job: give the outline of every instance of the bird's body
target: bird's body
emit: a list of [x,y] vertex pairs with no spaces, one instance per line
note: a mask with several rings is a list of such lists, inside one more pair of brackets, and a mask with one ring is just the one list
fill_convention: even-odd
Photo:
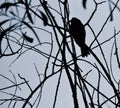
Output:
[[79,19],[78,19],[74,17],[71,19],[70,32],[71,36],[73,37],[75,41],[81,49],[82,58],[83,57],[84,57],[88,55],[89,53],[90,55],[89,51],[89,48],[88,47],[85,43],[86,32],[84,26]]

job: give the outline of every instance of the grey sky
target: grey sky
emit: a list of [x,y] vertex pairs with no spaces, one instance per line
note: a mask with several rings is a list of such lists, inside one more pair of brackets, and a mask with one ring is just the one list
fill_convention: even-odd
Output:
[[[39,82],[35,68],[34,62],[36,65],[38,70],[41,74],[44,72],[44,68],[46,64],[46,59],[44,58],[40,55],[35,52],[31,51],[28,51],[25,53],[12,64],[11,63],[15,60],[18,55],[13,56],[9,57],[4,57],[0,59],[0,74],[1,74],[13,80],[15,80],[10,72],[11,71],[15,74],[18,84],[22,80],[18,77],[18,73],[23,77],[30,81],[29,83],[33,89],[39,84]],[[70,18],[74,17],[73,16],[78,18],[85,24],[88,20],[92,13],[94,9],[94,3],[90,0],[88,0],[87,5],[87,10],[83,9],[81,2],[81,0],[69,0],[70,10]],[[62,76],[58,98],[56,108],[73,108],[73,103],[71,91],[69,87],[69,83],[67,79],[67,77],[65,73],[63,73]],[[45,84],[43,88],[43,93],[42,98],[40,103],[41,107],[42,108],[52,108],[54,95],[58,78],[58,76],[56,75],[49,79],[48,80]],[[90,24],[97,35],[105,21],[109,14],[110,13],[107,1],[99,6],[97,11],[90,23]],[[118,18],[120,17],[120,12],[116,9],[114,12],[113,18],[114,18],[113,22],[108,21],[103,31],[100,35],[98,39],[99,39],[99,42],[102,42],[114,35],[114,26],[116,29],[116,31],[120,30],[120,22]],[[94,73],[97,71],[92,68],[94,67],[89,66],[86,68],[84,63],[83,62],[79,62],[80,65],[84,67],[83,69],[87,72],[91,69],[95,70],[88,77],[88,81],[90,81],[93,85],[97,85],[96,81],[98,77],[98,73]],[[111,48],[113,44],[113,40],[102,46],[105,53],[105,56],[109,63]],[[86,38],[86,42],[89,46],[90,45],[94,38],[90,30],[86,25],[86,33],[87,33]],[[107,85],[106,81],[102,80],[101,83],[101,88],[103,92],[108,95],[113,93],[108,89],[110,88],[111,89],[108,85],[108,88]],[[17,90],[19,91],[17,94],[24,97],[28,96],[30,92],[26,86],[22,86],[22,90]],[[42,41],[46,41],[50,40],[50,34],[45,32],[41,30],[39,34]],[[119,69],[118,70],[116,64],[116,60],[113,56],[113,69],[117,68],[116,69],[114,74],[116,79],[119,80],[120,76]],[[13,84],[8,81],[0,76],[0,88]],[[52,7],[57,8],[58,6],[57,0],[50,0],[49,2]],[[44,46],[38,47],[43,51],[48,52],[49,46],[48,46],[42,45]],[[101,57],[100,50],[96,49],[94,50],[93,50],[101,59],[103,62],[103,58]],[[93,57],[90,55],[87,59],[92,62],[97,64]],[[78,93],[79,97],[80,106],[84,105],[82,101],[80,92]],[[53,55],[57,53],[56,52],[58,48],[54,42],[54,50]],[[60,25],[61,25],[60,17],[58,16],[57,15],[57,20]],[[79,48],[76,44],[76,48],[79,56],[80,50],[79,52]],[[41,25],[39,26],[43,28],[42,23],[36,23],[36,25]],[[48,27],[44,28],[48,30],[51,32],[53,30]],[[120,36],[116,36],[119,38],[117,38],[118,44],[120,44],[119,42]],[[4,97],[4,96],[1,92],[0,95]],[[51,59],[51,65],[53,61],[53,59]],[[102,1],[100,0],[96,0],[97,2]],[[33,1],[37,4],[38,1]],[[95,47],[96,43],[92,45]],[[3,105],[1,108],[5,108]],[[51,70],[51,67],[48,68]],[[33,43],[33,45],[35,44],[37,43]],[[9,92],[13,92],[12,90]],[[37,40],[33,41],[36,42],[36,41]],[[116,1],[118,0],[113,0]],[[35,98],[34,96],[33,99]],[[106,108],[108,107],[103,107]]]

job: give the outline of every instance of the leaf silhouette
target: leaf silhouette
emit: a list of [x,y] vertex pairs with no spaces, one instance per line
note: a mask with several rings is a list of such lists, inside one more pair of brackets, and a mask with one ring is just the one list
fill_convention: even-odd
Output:
[[7,2],[5,3],[3,3],[0,7],[0,9],[5,8],[6,8],[6,12],[10,6],[16,6],[17,3],[13,3]]
[[29,20],[32,24],[34,23],[31,15],[29,11],[29,5],[27,1],[28,0],[25,0],[26,12],[27,15]]
[[[112,8],[110,2],[108,2],[109,7],[110,11],[111,12],[112,10]],[[110,20],[111,21],[113,21],[113,14],[111,13]]]
[[11,15],[12,14],[14,17],[18,17],[17,16],[13,11],[9,11]]
[[33,32],[37,39],[39,43],[40,45],[41,43],[39,37],[32,26],[30,25],[28,25],[30,24],[24,21],[21,22],[23,23]]
[[0,55],[2,53],[1,48],[1,43],[3,38],[7,33],[8,32],[12,31],[12,30],[17,24],[17,23],[13,25],[2,31],[1,30],[0,37]]
[[41,11],[40,10],[40,14],[41,14],[44,26],[46,26],[48,23],[48,19],[46,15]]
[[83,0],[82,3],[83,6],[86,10],[86,6],[87,0]]
[[8,8],[14,4],[12,3],[8,3],[10,2],[6,3],[3,3],[0,7],[0,9],[4,8]]
[[33,25],[33,23],[32,17],[28,9],[26,9],[26,11],[28,18]]
[[32,43],[33,42],[33,38],[30,38],[30,37],[25,34],[27,33],[22,33],[23,37],[29,42]]

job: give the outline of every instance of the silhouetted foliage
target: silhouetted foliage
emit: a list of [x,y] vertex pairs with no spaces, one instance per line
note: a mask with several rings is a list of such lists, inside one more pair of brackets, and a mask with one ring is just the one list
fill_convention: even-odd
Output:
[[[89,6],[90,1],[86,0],[80,0],[82,6],[79,8],[82,10],[74,11],[79,16],[72,16],[72,12],[71,7],[76,9],[76,6],[71,5],[69,0],[52,0],[54,1],[46,0],[15,0],[11,1],[9,0],[5,1],[0,6],[0,60],[10,60],[13,56],[13,60],[9,67],[9,71],[7,75],[1,70],[0,76],[0,80],[4,79],[7,83],[7,87],[4,83],[1,83],[0,92],[2,94],[0,98],[0,107],[17,108],[19,107],[24,108],[30,107],[31,108],[38,108],[43,107],[42,105],[50,104],[50,108],[58,108],[59,100],[61,104],[64,101],[68,100],[71,108],[79,108],[83,107],[88,108],[107,108],[105,107],[120,108],[120,92],[119,88],[120,82],[119,76],[120,64],[119,49],[120,51],[119,38],[120,32],[119,25],[113,24],[115,20],[119,20],[119,14],[115,15],[116,9],[118,13],[120,10],[119,4],[120,0],[115,1],[111,0],[97,2],[97,0],[92,0],[93,5],[94,7],[92,11],[89,11]],[[17,73],[14,67],[18,67],[14,64],[17,62],[20,68],[19,61],[22,57],[22,69],[30,69],[22,73],[20,69]],[[99,16],[99,12],[103,11],[102,8],[106,3],[109,9],[108,14]],[[27,60],[28,64],[32,58],[32,63],[34,63],[34,70],[31,70],[31,65],[27,64],[23,65],[28,55],[32,55]],[[82,14],[79,13],[84,10],[86,12],[91,12],[87,17],[84,13]],[[33,60],[36,59],[41,62],[38,64]],[[47,103],[47,98],[50,98],[50,102]],[[48,97],[43,97],[46,93]],[[66,93],[70,94],[68,98],[67,95]],[[45,98],[45,101],[41,100]],[[77,1],[72,1],[75,3]],[[12,76],[7,76],[9,74]],[[10,68],[13,66],[13,69]],[[60,89],[63,87],[63,90]],[[25,59],[23,56],[25,55]]]
[[41,11],[40,10],[40,14],[41,14],[44,26],[46,26],[48,23],[48,19],[46,15]]
[[23,37],[29,42],[32,43],[33,42],[33,38],[30,38],[30,37],[25,34],[27,33],[22,33]]
[[86,6],[87,0],[82,0],[82,4],[85,9],[86,9]]

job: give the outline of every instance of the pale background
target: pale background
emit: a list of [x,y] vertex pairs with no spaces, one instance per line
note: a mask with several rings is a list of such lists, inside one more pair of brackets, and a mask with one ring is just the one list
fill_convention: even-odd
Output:
[[[18,77],[18,73],[22,76],[26,78],[26,80],[29,80],[32,87],[33,88],[35,88],[38,83],[39,83],[38,80],[34,64],[35,63],[40,73],[44,72],[45,62],[43,57],[36,53],[32,51],[27,51],[29,52],[24,53],[19,59],[12,64],[11,63],[15,60],[18,55],[13,56],[9,57],[4,57],[0,59],[0,74],[1,74],[9,78],[14,81],[14,79],[10,72],[11,71],[15,74],[17,81],[19,82],[22,80]],[[93,0],[88,0],[87,5],[87,10],[83,9],[81,2],[81,0],[69,0],[70,8],[70,19],[74,16],[80,19],[84,23],[86,23],[94,9],[95,4],[91,1]],[[70,88],[69,87],[69,83],[65,74],[64,72],[63,75],[60,86],[59,95],[57,101],[57,103],[56,108],[73,108],[73,102]],[[45,84],[43,90],[42,99],[40,103],[41,108],[52,108],[53,100],[57,82],[58,77],[56,76],[49,79],[48,80]],[[101,28],[102,25],[105,21],[108,16],[110,11],[109,10],[108,3],[106,2],[99,6],[97,11],[90,24],[91,24],[96,34],[98,33]],[[99,41],[102,42],[107,39],[114,34],[114,27],[116,27],[117,32],[120,28],[120,20],[119,22],[120,17],[120,13],[117,9],[114,12],[114,19],[112,22],[108,21],[108,22],[99,38]],[[109,60],[110,56],[111,46],[112,48],[113,41],[111,41],[104,45],[104,51],[108,60]],[[18,95],[23,95],[23,97],[24,97],[28,96],[30,92],[26,86],[23,86],[21,92],[19,89]],[[90,31],[88,27],[86,27],[87,34],[86,41],[86,42],[89,46],[93,39],[93,36],[90,35],[92,34]],[[0,88],[13,84],[8,81],[0,76]],[[94,73],[89,76],[89,81],[94,82],[92,83],[96,84],[97,73]],[[45,40],[45,41],[49,39],[49,34],[45,33],[46,32],[41,31],[40,34],[43,40]],[[107,86],[103,81],[104,84],[102,90],[106,92],[108,95],[112,93]],[[51,6],[56,7],[56,10],[58,5],[57,0],[50,0],[49,2]],[[120,77],[119,70],[116,70],[115,75],[118,81]],[[83,103],[81,98],[79,98],[79,106],[83,108]],[[46,46],[44,46],[40,48],[42,49],[40,50],[46,51],[48,50]],[[94,50],[95,53],[99,56],[100,56],[98,50]],[[3,95],[3,93],[0,93],[0,97],[5,97],[8,95]],[[56,51],[57,48],[54,44],[54,50]],[[89,58],[88,56],[88,59],[93,60],[91,56],[91,54]],[[0,108],[6,108],[3,104]],[[18,108],[20,108],[22,104],[19,104]],[[100,0],[96,0],[97,2],[102,1]],[[0,4],[1,2],[5,0],[0,0]],[[58,17],[58,21],[60,24],[60,21]],[[13,92],[12,90],[8,92]],[[46,29],[50,29],[48,28],[46,27]],[[107,107],[108,106],[104,107],[107,108]]]

